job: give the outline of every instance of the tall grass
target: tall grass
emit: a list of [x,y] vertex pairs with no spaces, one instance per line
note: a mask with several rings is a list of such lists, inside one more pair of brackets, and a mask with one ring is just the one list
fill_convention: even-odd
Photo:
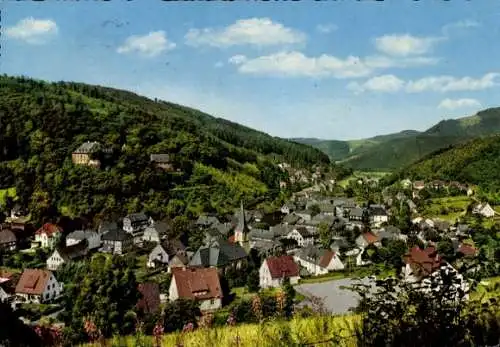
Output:
[[[348,347],[357,345],[354,336],[354,326],[359,320],[359,316],[317,316],[305,318],[296,317],[288,321],[277,320],[265,321],[259,324],[249,324],[201,329],[186,333],[174,333],[165,335],[162,340],[162,347],[252,347],[276,347],[313,346],[317,344],[321,346],[343,346]],[[106,346],[155,346],[154,339],[150,337],[141,338],[140,344],[134,336],[127,337],[116,337],[109,341]],[[85,347],[97,347],[99,344],[90,344]]]

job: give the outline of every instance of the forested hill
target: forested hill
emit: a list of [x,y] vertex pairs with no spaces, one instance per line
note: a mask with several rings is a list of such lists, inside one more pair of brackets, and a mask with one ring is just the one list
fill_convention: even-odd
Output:
[[[143,209],[157,216],[216,210],[220,212],[228,209],[243,199],[247,201],[274,198],[278,193],[279,182],[283,174],[274,164],[285,161],[299,167],[309,167],[314,164],[329,164],[329,157],[315,148],[285,140],[218,118],[212,117],[197,110],[162,101],[148,99],[130,92],[97,86],[65,82],[51,83],[25,78],[2,76],[0,82],[0,188],[15,186],[20,203],[30,208],[35,217],[56,209],[75,216],[85,214],[101,217],[114,213],[136,212]],[[103,159],[102,169],[72,165],[70,154],[85,141],[99,141],[114,153]],[[177,172],[169,173],[154,167],[148,157],[155,153],[168,153]]]
[[479,137],[500,133],[500,108],[491,108],[479,112],[473,116],[456,119],[450,119],[441,121],[424,132],[408,130],[393,134],[366,139],[349,141],[332,141],[326,140],[320,141],[302,140],[298,142],[309,144],[324,151],[334,160],[338,161],[346,166],[356,169],[396,170],[418,160],[424,156],[440,149]]
[[483,189],[490,192],[500,192],[500,135],[493,135],[491,136],[477,139],[454,146],[450,148],[440,150],[424,157],[420,160],[391,176],[392,181],[399,179],[408,178],[416,180],[427,180],[438,179],[479,185]]

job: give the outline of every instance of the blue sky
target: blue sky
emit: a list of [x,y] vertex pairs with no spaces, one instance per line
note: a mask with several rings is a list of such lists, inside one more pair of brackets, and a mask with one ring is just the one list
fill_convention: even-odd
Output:
[[125,2],[116,0],[108,2],[2,2],[1,72],[13,75],[22,75],[49,80],[69,80],[116,87],[194,107],[216,116],[226,118],[281,137],[315,137],[331,139],[355,139],[408,129],[424,130],[440,120],[473,114],[480,109],[499,105],[500,75],[500,2],[492,0],[476,1],[397,1],[253,2],[166,2],[147,0]]

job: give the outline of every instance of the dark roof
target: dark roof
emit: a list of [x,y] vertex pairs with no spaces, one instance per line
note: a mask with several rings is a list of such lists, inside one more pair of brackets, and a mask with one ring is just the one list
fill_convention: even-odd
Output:
[[275,235],[273,231],[269,230],[259,229],[251,229],[251,230],[248,235],[249,239],[252,240],[260,239],[263,240],[271,240],[275,239]]
[[295,230],[304,238],[308,238],[314,236],[306,229],[308,228],[303,227],[299,227],[294,229]]
[[292,256],[286,255],[287,256],[273,257],[269,257],[265,259],[270,272],[272,278],[283,278],[299,276],[299,268],[298,264],[294,261]]
[[145,313],[153,313],[158,311],[160,307],[160,289],[158,283],[142,283],[138,285],[138,291],[140,292],[141,296],[136,306],[140,310]]
[[243,258],[247,257],[247,254],[243,248],[237,243],[230,243],[225,240],[218,240],[213,242],[209,245],[200,247],[190,261],[190,265],[195,266],[202,266],[206,267],[213,266],[217,267],[220,266],[224,266]]
[[361,217],[363,216],[364,210],[362,208],[356,207],[357,208],[352,208],[350,211],[350,215],[352,216]]
[[387,214],[387,213],[384,207],[379,205],[374,205],[370,206],[370,213],[373,215],[382,216],[386,216]]
[[134,238],[130,234],[121,229],[115,229],[109,231],[102,235],[102,240],[109,241],[124,241]]
[[168,163],[170,162],[170,158],[169,154],[151,154],[150,157],[150,161],[160,163]]
[[298,223],[297,222],[302,218],[297,215],[296,216],[295,212],[287,215],[283,218],[283,222],[285,223],[292,224]]
[[217,298],[222,298],[223,295],[221,287],[218,273],[216,268],[172,268],[172,280],[175,279],[175,283],[179,297],[184,298],[203,300]]
[[67,235],[67,239],[84,240],[96,233],[95,231],[91,230],[77,230]]
[[272,226],[270,227],[270,231],[277,237],[281,237],[286,235],[287,234],[288,234],[291,229],[292,228],[287,225],[283,224],[277,224],[279,225]]
[[102,222],[101,222],[98,229],[99,233],[105,233],[109,231],[116,230],[118,229],[118,226],[116,222],[108,221],[104,221]]
[[179,240],[178,240],[172,239],[174,240],[168,240],[162,243],[161,242],[161,247],[164,249],[169,256],[173,256],[179,252],[185,251],[186,248],[184,244]]
[[82,154],[92,153],[98,151],[100,148],[100,143],[95,141],[93,142],[87,141],[79,146],[73,153],[84,153]]
[[138,212],[140,213],[133,213],[126,216],[125,218],[129,219],[132,222],[144,222],[148,221],[149,218],[142,212]]
[[14,242],[16,242],[17,239],[15,234],[9,229],[3,229],[1,230],[0,231],[0,244],[8,244]]
[[195,224],[201,226],[210,226],[214,224],[219,224],[220,222],[217,217],[213,216],[204,215],[200,215],[197,220]]
[[319,248],[310,244],[309,246],[303,248],[299,250],[296,254],[298,257],[307,261],[318,265],[322,267],[327,267],[331,260],[335,256],[335,252],[331,250]]
[[82,240],[84,241],[81,241],[76,244],[68,246],[55,248],[57,249],[56,250],[62,258],[66,261],[72,260],[77,258],[82,257],[87,254],[88,250],[88,241],[86,240]]

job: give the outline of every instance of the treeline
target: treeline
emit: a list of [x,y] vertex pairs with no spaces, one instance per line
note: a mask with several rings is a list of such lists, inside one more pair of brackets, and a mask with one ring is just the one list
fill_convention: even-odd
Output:
[[[1,76],[0,81],[0,183],[0,188],[15,187],[19,203],[28,208],[35,220],[56,210],[69,215],[96,217],[144,210],[159,219],[172,214],[191,214],[209,210],[223,212],[238,204],[240,198],[249,201],[263,198],[271,200],[279,197],[279,181],[287,177],[276,165],[281,160],[300,167],[309,167],[315,164],[329,165],[328,157],[316,149],[276,138],[236,124],[212,117],[192,109],[156,100],[151,100],[129,92],[102,87],[67,82],[49,83],[28,78]],[[85,141],[98,141],[113,152],[109,155],[101,155],[101,169],[72,165],[71,153]],[[151,153],[168,153],[175,170],[166,172],[153,166],[148,159]]]
[[500,135],[496,135],[488,137],[474,140],[446,149],[443,149],[426,156],[422,159],[392,175],[389,179],[389,183],[393,182],[399,179],[408,178],[418,180],[426,180],[439,179],[449,181],[456,181],[480,186],[484,190],[492,192],[498,192],[500,188],[500,177],[498,173],[500,169]]

